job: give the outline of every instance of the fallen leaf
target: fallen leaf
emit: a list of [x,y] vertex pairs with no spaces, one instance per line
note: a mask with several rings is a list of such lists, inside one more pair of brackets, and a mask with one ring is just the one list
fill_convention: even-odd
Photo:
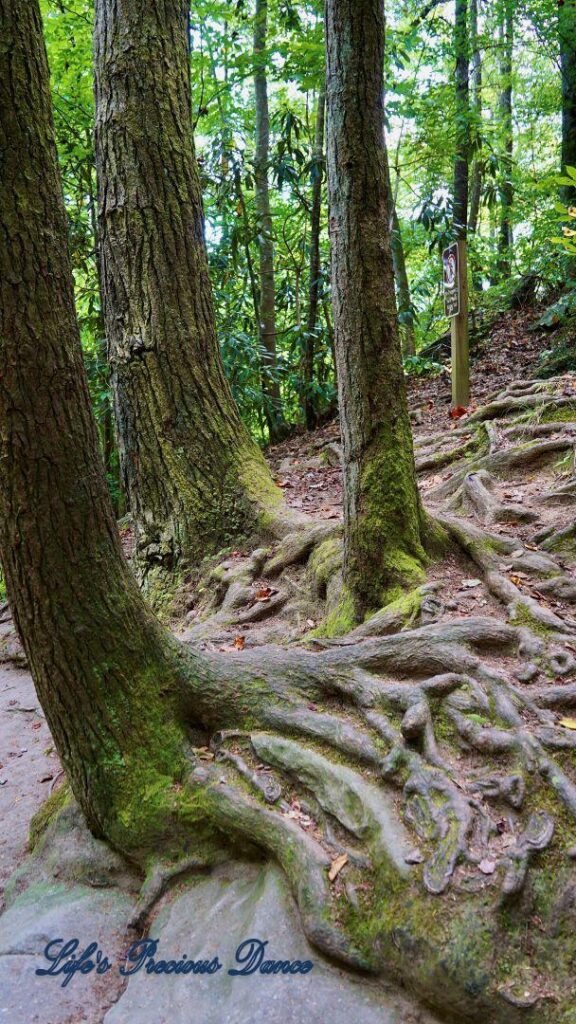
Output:
[[348,862],[349,859],[347,854],[342,854],[333,861],[330,868],[328,876],[330,881],[333,882],[337,877],[343,868]]
[[255,596],[256,601],[263,602],[269,601],[271,597],[276,591],[269,587],[263,587],[256,591]]
[[570,730],[576,731],[576,719],[572,718],[565,718],[560,720],[560,725]]
[[461,588],[472,589],[482,585],[482,580],[473,578],[471,579],[467,579],[463,580],[461,584]]
[[233,648],[237,650],[244,650],[246,641],[244,636],[239,635],[235,637],[233,644]]
[[466,407],[461,406],[457,406],[450,410],[449,414],[452,419],[458,419],[466,415],[467,415],[468,411]]

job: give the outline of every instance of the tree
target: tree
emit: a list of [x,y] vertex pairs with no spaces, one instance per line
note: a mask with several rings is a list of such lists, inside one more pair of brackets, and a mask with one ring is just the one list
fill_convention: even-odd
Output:
[[189,6],[181,0],[145,6],[133,0],[117,4],[107,0],[96,0],[94,38],[96,89],[96,154],[98,182],[101,284],[123,477],[137,532],[137,558],[146,575],[151,569],[168,571],[226,545],[232,539],[259,527],[280,502],[262,456],[240,419],[225,377],[216,335],[205,242],[201,196],[192,137],[187,28]]
[[455,147],[453,203],[453,235],[457,241],[458,249],[460,293],[459,298],[459,313],[451,318],[452,381],[452,404],[454,408],[467,407],[469,399],[468,303],[467,235],[468,217],[470,146],[469,39],[468,30],[468,0],[455,0],[454,47],[456,61],[455,76]]
[[513,241],[512,216],[513,192],[512,174],[513,170],[513,88],[512,84],[514,31],[514,12],[511,0],[503,0],[499,16],[499,22],[501,51],[500,68],[500,91],[498,100],[500,117],[502,182],[501,191],[500,226],[498,245],[498,271],[503,278],[509,278],[511,274],[511,262]]
[[471,106],[473,111],[476,140],[475,157],[473,165],[468,218],[468,230],[473,234],[477,231],[482,191],[482,161],[480,151],[482,124],[482,58],[478,20],[478,0],[470,0],[471,74],[472,98]]
[[455,147],[453,219],[455,236],[460,240],[465,240],[467,235],[470,145],[469,59],[468,18],[468,0],[456,0],[455,11],[454,46],[456,63],[455,78],[456,100],[455,125],[456,142]]
[[266,413],[271,443],[279,441],[285,433],[286,427],[283,421],[281,396],[277,372],[275,306],[274,233],[270,205],[268,173],[269,169],[269,152],[270,124],[268,98],[266,49],[267,45],[268,0],[255,0],[253,55],[256,123],[256,140],[254,160],[255,193],[258,224],[258,243],[260,263],[260,295],[258,328],[263,364],[263,389],[267,400]]
[[344,459],[345,581],[356,617],[383,604],[400,581],[421,576],[424,554],[422,543],[424,520],[418,494],[396,316],[393,269],[390,247],[390,190],[384,134],[383,106],[384,14],[382,0],[328,0],[326,11],[328,144],[327,149],[335,340]]
[[[558,6],[558,23],[560,56],[562,108],[561,168],[564,175],[567,166],[576,167],[576,0],[563,0]],[[564,184],[561,190],[562,201],[567,207],[576,204],[576,187]],[[567,263],[569,276],[573,277],[576,272],[573,267],[573,260]]]
[[322,211],[322,188],[324,177],[324,146],[326,93],[324,85],[320,90],[317,102],[314,148],[311,164],[311,181],[310,242],[308,304],[305,334],[303,366],[304,406],[305,421],[308,429],[314,429],[317,422],[317,412],[313,394],[315,345],[318,326],[320,282],[321,267],[320,250],[321,217]]
[[414,323],[414,314],[406,265],[400,224],[395,204],[392,200],[391,250],[397,294],[399,318],[402,324],[402,351],[404,356],[415,355]]

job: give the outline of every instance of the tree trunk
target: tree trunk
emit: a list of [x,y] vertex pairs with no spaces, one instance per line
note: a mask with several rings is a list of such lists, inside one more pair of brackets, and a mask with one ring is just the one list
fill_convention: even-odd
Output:
[[269,166],[269,143],[270,129],[266,65],[266,55],[268,12],[268,0],[256,0],[253,45],[256,128],[256,141],[254,163],[255,195],[258,224],[258,244],[260,264],[260,303],[258,329],[263,367],[263,388],[266,405],[266,416],[271,444],[279,441],[285,434],[286,427],[283,420],[281,393],[277,373],[275,306],[274,238],[270,202],[268,174]]
[[[564,3],[558,5],[558,20],[561,70],[562,104],[562,133],[561,156],[562,172],[564,173],[567,166],[576,167],[576,0],[564,0]],[[576,187],[564,185],[561,190],[562,200],[566,205],[576,205]]]
[[99,202],[101,282],[123,478],[137,530],[137,559],[146,570],[159,567],[171,571],[186,559],[195,562],[259,524],[264,507],[279,501],[262,456],[242,425],[224,374],[215,328],[198,174],[192,139],[186,4],[181,0],[143,6],[135,0],[97,0],[94,36],[96,85],[96,150]]
[[[478,232],[483,184],[483,168],[482,151],[483,139],[482,116],[482,57],[481,53],[478,20],[478,0],[470,0],[471,75],[472,99],[472,109],[474,120],[475,146],[470,187],[470,197],[468,217],[468,230],[473,236]],[[477,253],[473,245],[470,253],[471,275],[473,288],[477,292],[482,292],[482,269],[479,262]]]
[[421,540],[422,517],[415,477],[411,434],[397,325],[390,240],[390,191],[384,135],[383,87],[384,13],[382,0],[328,0],[326,11],[328,143],[327,151],[335,338],[344,458],[345,578],[355,616],[384,604],[392,586],[403,578],[420,575],[423,556]]
[[513,239],[512,218],[513,191],[512,178],[513,143],[513,94],[512,89],[514,16],[512,0],[503,0],[503,6],[501,11],[500,32],[501,58],[500,63],[500,89],[499,100],[500,128],[502,141],[501,150],[501,162],[502,170],[500,222],[498,249],[498,267],[501,278],[508,279],[511,275],[511,266]]
[[456,58],[455,80],[456,84],[456,142],[454,172],[454,196],[453,219],[455,237],[459,240],[465,240],[467,235],[470,141],[469,72],[469,48],[467,18],[467,10],[468,0],[456,0],[455,9],[455,25],[454,42]]
[[318,95],[314,149],[312,157],[312,192],[310,238],[309,279],[308,309],[306,322],[303,365],[304,409],[306,426],[311,431],[317,424],[317,411],[313,393],[315,345],[318,325],[320,265],[320,245],[322,198],[322,188],[324,176],[324,148],[326,92],[324,85]]
[[415,341],[413,319],[413,311],[409,281],[407,273],[400,225],[395,205],[393,203],[391,235],[391,249],[396,287],[401,328],[402,350],[404,356],[415,355]]
[[0,113],[0,145],[3,161],[0,183],[0,277],[1,371],[0,546],[10,602],[33,673],[38,695],[70,783],[93,831],[126,849],[122,816],[129,813],[139,771],[152,785],[174,769],[175,744],[163,714],[174,706],[164,636],[148,609],[124,562],[98,450],[97,430],[91,410],[74,307],[73,283],[66,243],[66,224],[51,115],[47,65],[37,1],[1,0],[2,26]]
[[482,57],[480,48],[478,18],[478,0],[470,0],[471,74],[472,100],[471,104],[474,120],[476,143],[470,191],[470,202],[468,218],[468,228],[471,233],[477,232],[483,183],[481,151],[482,137]]

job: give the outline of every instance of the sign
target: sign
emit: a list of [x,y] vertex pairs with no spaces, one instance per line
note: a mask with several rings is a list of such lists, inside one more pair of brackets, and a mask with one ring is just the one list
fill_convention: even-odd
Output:
[[458,243],[454,243],[442,252],[445,315],[450,318],[458,316],[460,312],[460,279],[459,250]]

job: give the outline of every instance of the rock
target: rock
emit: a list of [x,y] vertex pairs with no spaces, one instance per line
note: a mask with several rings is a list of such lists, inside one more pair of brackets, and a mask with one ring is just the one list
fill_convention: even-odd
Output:
[[[440,1024],[398,989],[347,972],[325,960],[304,938],[298,913],[282,872],[276,867],[234,862],[217,867],[210,876],[199,877],[165,895],[148,934],[159,941],[157,959],[211,959],[217,955],[223,966],[216,974],[148,974],[142,970],[127,980],[118,972],[129,946],[139,938],[126,929],[136,903],[135,876],[126,871],[120,858],[90,835],[74,802],[59,814],[13,881],[10,906],[0,918],[0,1019],[15,1024],[191,1024],[291,1024],[349,1024],[403,1024],[411,1018],[425,1024]],[[77,975],[63,988],[61,977],[36,976],[36,969],[49,966],[43,954],[49,941],[78,938],[78,956],[94,941],[112,966],[105,974]],[[265,959],[313,962],[309,974],[287,975],[254,974],[249,977],[229,976],[239,946],[251,938],[266,943]],[[72,882],[79,872],[90,884]]]
[[335,442],[331,442],[324,447],[322,451],[321,457],[323,465],[336,466],[340,466],[342,459],[342,450],[341,445]]
[[49,942],[56,939],[79,939],[79,954],[94,940],[109,959],[117,963],[126,948],[125,928],[134,904],[128,896],[116,890],[94,890],[84,886],[70,888],[65,885],[36,883],[27,889],[0,918],[0,1019],[13,1024],[68,1024],[72,1021],[84,1024],[100,1024],[104,1009],[115,1001],[125,981],[115,968],[102,977],[94,973],[76,978],[62,988],[62,978],[36,976],[36,969],[50,966],[42,953]]
[[[360,1024],[401,1024],[412,1007],[401,997],[373,983],[348,975],[325,961],[304,939],[296,910],[280,871],[274,867],[236,864],[219,867],[209,879],[199,879],[168,905],[153,924],[151,933],[159,940],[159,955],[166,958],[210,959],[218,955],[223,969],[213,975],[134,975],[116,1005],[105,1015],[104,1024],[191,1024],[191,1020],[208,1024],[303,1024],[347,1024],[352,1020]],[[267,943],[264,956],[269,959],[312,961],[314,966],[309,974],[295,976],[254,974],[248,977],[230,977],[227,972],[235,966],[235,952],[242,942],[255,938]],[[430,1016],[422,1015],[422,1024],[432,1024]]]

